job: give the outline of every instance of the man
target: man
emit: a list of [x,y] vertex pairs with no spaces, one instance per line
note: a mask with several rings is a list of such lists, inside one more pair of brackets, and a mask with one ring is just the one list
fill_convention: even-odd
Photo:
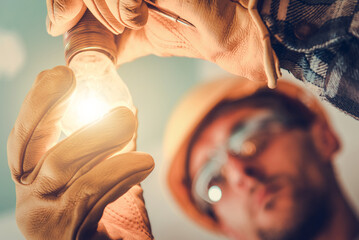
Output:
[[263,84],[248,83],[241,79],[235,78],[208,83],[199,87],[186,96],[174,112],[167,128],[165,142],[166,158],[169,162],[167,176],[170,190],[179,206],[195,221],[206,228],[223,234],[233,239],[277,239],[329,239],[357,239],[359,232],[359,222],[340,190],[335,174],[332,163],[339,148],[339,142],[322,107],[310,94],[287,82],[279,82],[278,87],[275,91],[267,89]]
[[[149,10],[145,1],[131,0],[78,0],[70,1],[48,0],[48,32],[55,36],[63,34],[76,24],[88,8],[96,18],[115,34],[120,34],[116,37],[118,65],[149,54],[155,54],[161,56],[183,56],[204,59],[215,63],[227,71],[249,79],[265,81],[276,76],[279,66],[273,66],[278,55],[280,67],[292,72],[295,77],[309,84],[317,90],[318,94],[338,108],[355,118],[359,118],[359,82],[359,63],[357,56],[359,52],[359,16],[359,2],[355,0],[332,0],[328,1],[314,0],[248,0],[189,1],[167,0],[152,1],[158,6],[191,23],[193,26],[184,25],[170,20],[157,12]],[[266,27],[269,31],[270,41],[267,32]]]

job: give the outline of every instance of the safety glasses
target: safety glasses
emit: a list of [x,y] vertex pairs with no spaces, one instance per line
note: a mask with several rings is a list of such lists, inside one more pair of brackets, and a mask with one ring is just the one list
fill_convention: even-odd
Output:
[[257,157],[260,153],[266,149],[270,143],[277,135],[294,127],[295,123],[291,120],[278,115],[269,110],[267,111],[239,122],[233,126],[231,133],[228,139],[221,148],[214,150],[207,162],[202,166],[196,174],[191,184],[191,192],[194,200],[200,209],[205,210],[212,204],[220,201],[224,189],[226,185],[226,176],[224,171],[224,167],[228,160],[228,156],[230,155],[238,159],[238,161],[249,161]]

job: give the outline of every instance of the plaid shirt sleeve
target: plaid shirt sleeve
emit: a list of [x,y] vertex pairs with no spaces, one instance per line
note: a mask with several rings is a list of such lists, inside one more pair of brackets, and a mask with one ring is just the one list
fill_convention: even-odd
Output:
[[269,29],[272,37],[272,45],[280,61],[281,67],[289,71],[297,78],[305,82],[308,82],[318,87],[320,96],[328,101],[341,110],[359,120],[359,5],[358,0],[263,0],[261,8],[261,15],[263,20]]

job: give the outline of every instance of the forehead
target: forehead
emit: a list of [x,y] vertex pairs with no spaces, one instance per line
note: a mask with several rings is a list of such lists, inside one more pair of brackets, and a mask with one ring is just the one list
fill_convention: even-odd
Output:
[[232,128],[238,123],[262,113],[270,111],[269,109],[264,108],[242,107],[240,108],[233,108],[232,110],[223,112],[215,117],[209,124],[204,127],[197,137],[196,141],[193,144],[190,155],[189,169],[189,173],[192,178],[197,171],[208,159],[214,151],[224,146],[231,133]]

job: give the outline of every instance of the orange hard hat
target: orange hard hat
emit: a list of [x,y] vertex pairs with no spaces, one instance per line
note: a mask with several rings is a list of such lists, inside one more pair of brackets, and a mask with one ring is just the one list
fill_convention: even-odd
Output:
[[[265,82],[255,82],[239,77],[234,78],[220,79],[216,81],[208,82],[198,86],[187,94],[183,98],[175,109],[171,116],[166,129],[164,139],[164,169],[166,172],[166,179],[171,193],[177,203],[190,218],[204,227],[215,232],[221,232],[218,223],[214,221],[211,217],[199,210],[192,201],[190,196],[191,191],[186,184],[186,160],[189,143],[199,125],[207,115],[216,105],[225,100],[237,100],[248,96],[263,88],[267,88]],[[312,111],[316,115],[317,119],[321,118],[321,120],[329,126],[324,109],[314,95],[300,87],[287,81],[278,81],[278,87],[272,91],[277,91],[291,98],[300,101]]]

